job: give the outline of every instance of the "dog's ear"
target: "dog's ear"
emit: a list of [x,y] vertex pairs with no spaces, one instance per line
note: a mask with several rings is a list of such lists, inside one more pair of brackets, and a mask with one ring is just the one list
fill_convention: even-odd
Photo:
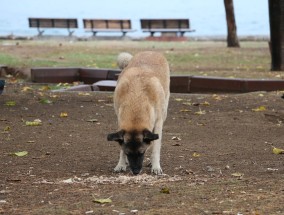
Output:
[[109,141],[116,141],[120,143],[123,143],[124,139],[123,137],[125,133],[122,129],[121,131],[119,131],[115,133],[108,134],[107,139]]
[[147,129],[146,128],[143,132],[143,141],[147,143],[150,143],[151,141],[159,139],[159,135],[157,134],[152,133],[152,132]]

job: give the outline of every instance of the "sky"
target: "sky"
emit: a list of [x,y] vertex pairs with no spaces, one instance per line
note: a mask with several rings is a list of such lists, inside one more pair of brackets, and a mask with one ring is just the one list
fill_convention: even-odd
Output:
[[[226,34],[226,25],[224,5],[223,0],[175,0],[173,1],[159,0],[79,0],[0,0],[0,33],[4,31],[29,31],[27,21],[27,17],[41,17],[76,18],[80,19],[87,18],[97,18],[132,19],[133,28],[139,31],[140,27],[139,19],[143,18],[189,18],[191,22],[192,28],[196,30],[195,35],[222,35]],[[269,34],[268,0],[234,0],[235,12],[236,19],[239,35]],[[82,22],[79,22],[79,27],[82,27]]]

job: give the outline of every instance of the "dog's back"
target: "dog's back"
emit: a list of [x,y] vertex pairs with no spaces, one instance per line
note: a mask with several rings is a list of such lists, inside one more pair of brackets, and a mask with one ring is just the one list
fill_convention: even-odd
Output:
[[[133,128],[134,124],[142,128],[154,120],[153,118],[161,117],[165,120],[169,94],[169,77],[170,73],[167,61],[162,54],[155,52],[148,51],[146,52],[141,52],[135,55],[124,69],[120,75],[116,89],[114,98],[114,102],[117,115],[120,117],[119,123],[121,126],[125,126]],[[151,107],[158,111],[153,117],[151,111]],[[119,109],[126,111],[124,115],[122,110],[119,114]],[[153,129],[152,126],[147,129]],[[120,107],[122,103],[124,107]],[[134,118],[136,122],[133,122]],[[125,125],[124,122],[128,122]]]
[[150,78],[151,77],[157,77],[160,81],[163,86],[165,93],[168,89],[169,85],[169,78],[170,72],[168,63],[164,56],[157,52],[147,51],[145,52],[141,52],[135,55],[129,63],[126,70],[122,72],[127,72],[128,69],[133,68],[139,68],[139,72],[138,70],[137,73],[142,73],[141,76],[142,74],[147,72],[147,74],[143,74],[146,76]]

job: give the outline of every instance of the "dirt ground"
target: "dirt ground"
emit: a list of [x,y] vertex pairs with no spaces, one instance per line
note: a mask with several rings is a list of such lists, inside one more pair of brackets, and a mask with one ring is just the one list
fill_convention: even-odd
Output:
[[[129,172],[117,174],[112,172],[119,158],[119,144],[106,141],[107,134],[116,130],[116,118],[112,103],[112,93],[93,92],[87,93],[54,93],[32,89],[26,89],[17,84],[8,84],[5,93],[0,96],[0,214],[35,214],[178,214],[252,214],[256,215],[273,214],[284,214],[283,200],[284,192],[284,155],[272,153],[273,147],[284,148],[284,101],[281,97],[283,92],[236,94],[171,94],[168,117],[164,127],[161,163],[165,175],[157,177],[150,174],[150,168],[145,165],[140,176],[132,176]],[[25,121],[33,121],[37,119],[41,120],[41,126],[27,126]],[[95,203],[99,199],[112,199],[110,203]],[[23,156],[16,156],[15,152],[28,152]]]

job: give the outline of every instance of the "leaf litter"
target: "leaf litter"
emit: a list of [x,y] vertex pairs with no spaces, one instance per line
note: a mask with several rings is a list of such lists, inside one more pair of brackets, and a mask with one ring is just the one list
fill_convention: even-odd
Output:
[[264,106],[260,106],[254,109],[252,109],[253,112],[257,112],[266,111],[266,107]]
[[110,198],[102,199],[96,199],[96,197],[93,201],[93,202],[101,204],[112,203],[112,200]]
[[16,104],[16,102],[14,101],[9,101],[5,102],[5,105],[8,106],[15,106]]
[[21,157],[28,155],[28,152],[26,151],[19,151],[21,152],[16,152],[9,154],[11,155]]
[[284,154],[284,149],[280,149],[280,148],[273,147],[272,151],[273,151],[274,154]]
[[101,176],[94,176],[82,179],[82,178],[75,177],[60,181],[58,182],[60,183],[75,184],[75,183],[96,185],[97,184],[137,184],[152,185],[156,183],[171,182],[180,181],[184,180],[179,176],[170,176],[165,174],[156,176],[150,175],[149,175],[145,173],[137,176],[133,176],[121,175],[115,177]]
[[38,126],[42,125],[42,121],[40,119],[36,119],[33,121],[26,121],[25,124],[27,126]]

